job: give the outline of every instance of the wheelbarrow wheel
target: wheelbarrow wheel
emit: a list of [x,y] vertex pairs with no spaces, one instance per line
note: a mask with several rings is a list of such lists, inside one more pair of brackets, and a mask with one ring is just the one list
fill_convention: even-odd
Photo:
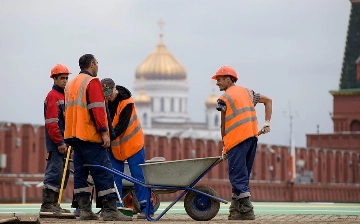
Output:
[[[219,202],[208,197],[204,195],[202,195],[192,191],[189,191],[186,195],[184,201],[184,207],[187,214],[193,219],[197,221],[206,221],[210,220],[216,216],[220,208],[220,202]],[[195,186],[194,189],[208,194],[217,197],[219,197],[216,191],[212,188],[208,186]]]
[[[134,190],[128,190],[124,196],[124,200],[123,198],[124,204],[124,206],[129,208],[133,209],[134,214],[142,212],[141,211],[139,201],[138,201]],[[152,191],[152,198],[154,207],[154,211],[155,213],[158,209],[160,205],[161,198],[159,194]]]

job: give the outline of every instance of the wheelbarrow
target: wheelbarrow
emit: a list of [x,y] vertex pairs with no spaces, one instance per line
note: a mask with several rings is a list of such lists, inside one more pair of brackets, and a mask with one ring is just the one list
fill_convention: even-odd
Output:
[[[148,221],[157,221],[177,202],[185,195],[184,202],[184,207],[187,214],[193,219],[197,221],[206,221],[210,220],[216,216],[220,208],[220,202],[227,204],[229,202],[220,198],[215,190],[210,187],[201,185],[195,186],[197,182],[212,169],[216,165],[223,161],[222,157],[208,157],[202,158],[180,160],[159,162],[140,164],[144,174],[145,183],[115,169],[110,169],[100,165],[84,164],[84,166],[104,169],[116,175],[118,175],[130,182],[143,186],[148,190],[148,194],[145,213]],[[182,191],[180,195],[160,214],[156,217],[152,217],[150,214],[151,192],[155,189],[162,193]]]
[[[134,183],[131,182],[124,179],[122,181],[122,197],[123,205],[127,208],[128,208],[132,209],[134,214],[142,212],[141,211],[141,209],[139,201],[137,199],[135,192]],[[160,193],[162,193],[166,193],[162,191],[160,192],[158,190],[152,188],[151,195],[155,213],[158,209],[160,205],[161,200]],[[163,157],[155,157],[153,158],[144,162],[146,163],[162,162],[166,159]],[[124,162],[124,174],[131,176],[131,173],[129,167],[128,162]]]

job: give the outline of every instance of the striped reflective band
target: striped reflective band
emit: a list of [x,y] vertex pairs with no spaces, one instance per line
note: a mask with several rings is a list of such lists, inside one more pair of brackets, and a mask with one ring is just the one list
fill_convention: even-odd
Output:
[[59,106],[60,105],[62,105],[64,104],[64,100],[59,100],[55,103]]
[[[87,108],[87,104],[82,101],[82,98],[85,92],[85,86],[88,80],[92,78],[93,77],[87,76],[83,81],[81,84],[80,89],[80,91],[78,95],[78,99],[76,100],[67,101],[65,107],[65,109],[69,106],[77,105],[82,107]],[[66,91],[66,97],[68,97],[68,91]]]
[[97,192],[98,196],[101,197],[106,196],[104,195],[110,194],[115,192],[115,188],[111,188],[109,189]]
[[[122,137],[120,141],[115,141],[111,143],[111,146],[118,146],[122,143],[127,141],[132,137],[139,131],[141,127],[140,123],[127,135]],[[135,114],[131,120],[129,122],[128,127],[130,127],[137,119],[138,118],[136,114]]]
[[104,103],[102,102],[97,102],[89,104],[88,103],[87,108],[90,109],[97,107],[100,107],[104,108]]
[[235,105],[233,101],[229,95],[225,94],[223,96],[227,99],[229,103],[232,110],[232,114],[227,115],[225,119],[226,123],[227,122],[236,116],[244,112],[249,111],[255,111],[255,108],[253,107],[245,107],[240,109],[236,109]]
[[252,122],[257,120],[257,118],[258,117],[255,116],[251,117],[245,118],[237,122],[236,122],[229,127],[225,129],[225,134],[227,134],[234,129],[239,126],[247,122]]
[[45,124],[54,123],[54,122],[58,122],[60,120],[57,118],[50,118],[45,120]]
[[89,187],[84,187],[86,188],[80,188],[74,189],[74,194],[83,193],[83,192],[90,193],[90,191]]
[[245,88],[245,90],[246,90],[251,101],[252,103],[253,101],[253,94],[251,94],[249,89]]

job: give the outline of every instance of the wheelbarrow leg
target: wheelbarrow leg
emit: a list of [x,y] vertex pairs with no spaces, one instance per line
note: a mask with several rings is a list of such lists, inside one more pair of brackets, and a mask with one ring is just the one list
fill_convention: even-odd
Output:
[[[146,216],[148,221],[156,221],[160,219],[166,212],[172,208],[174,204],[178,202],[188,191],[187,189],[183,189],[183,192],[169,205],[167,207],[160,215],[155,218],[151,217],[150,217],[149,213],[150,207],[149,208],[148,203],[150,203],[151,192],[151,188],[148,188],[149,190],[147,203],[146,212]],[[180,188],[179,190],[181,190]]]

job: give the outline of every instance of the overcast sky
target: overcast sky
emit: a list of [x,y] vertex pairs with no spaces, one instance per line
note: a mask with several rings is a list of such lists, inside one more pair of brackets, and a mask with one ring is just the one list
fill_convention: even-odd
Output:
[[[193,121],[205,122],[205,101],[212,89],[211,77],[219,67],[225,64],[233,66],[237,71],[239,79],[238,84],[252,89],[273,99],[273,116],[271,122],[271,133],[260,137],[260,143],[289,145],[289,104],[294,115],[293,124],[296,146],[306,146],[306,133],[316,133],[316,125],[320,125],[320,133],[329,133],[333,131],[333,124],[329,114],[333,109],[333,99],[328,90],[338,89],[351,4],[348,0],[192,0],[142,0],[132,1],[108,0],[104,1],[96,0],[0,0],[0,49],[1,81],[0,96],[1,102],[0,121],[37,124],[43,124],[43,102],[53,82],[49,77],[52,66],[57,63],[65,63],[74,74],[70,78],[79,73],[78,58],[85,53],[93,53],[99,61],[99,78],[112,77],[116,82],[133,90],[136,67],[154,50],[159,38],[159,27],[157,23],[161,17],[165,23],[163,29],[165,45],[180,61],[186,67],[189,86],[188,112]],[[259,128],[264,123],[264,105],[257,105]],[[216,94],[221,94],[216,87]]]

